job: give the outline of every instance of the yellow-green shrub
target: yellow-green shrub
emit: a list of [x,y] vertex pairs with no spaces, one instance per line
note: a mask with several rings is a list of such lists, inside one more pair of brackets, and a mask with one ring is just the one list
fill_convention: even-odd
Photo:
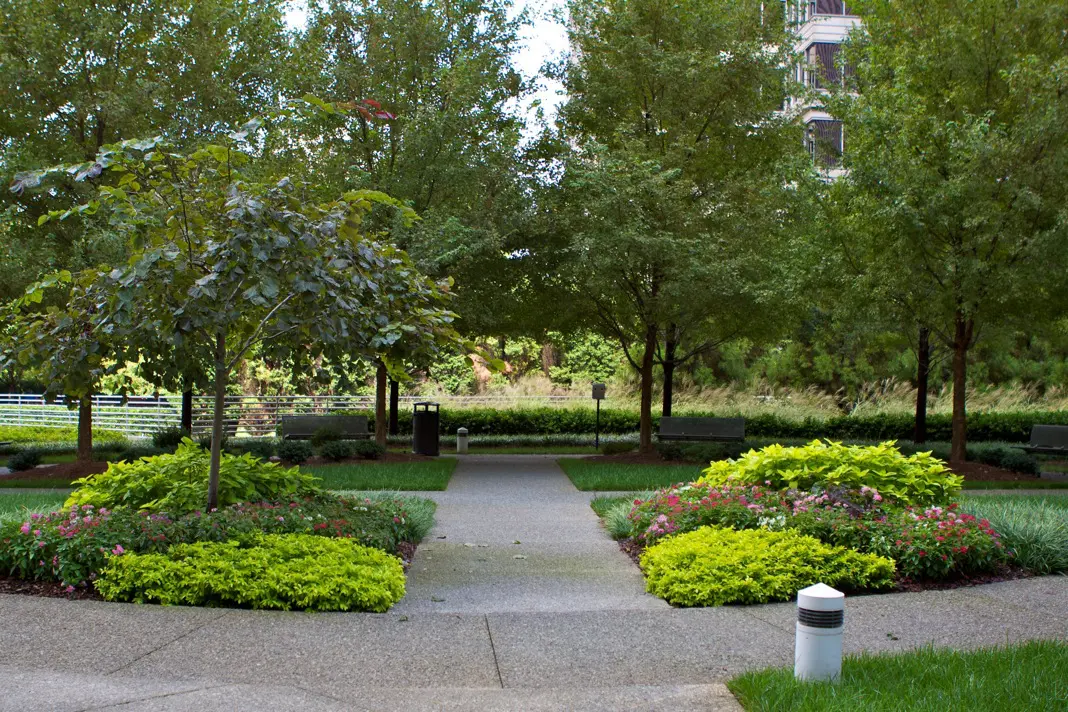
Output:
[[895,568],[893,560],[840,547],[827,546],[816,539],[792,531],[736,530],[714,527],[705,527],[692,532],[667,538],[646,550],[640,557],[648,591],[676,606],[709,606],[737,603],[749,604],[788,600],[800,589],[819,582],[849,590],[865,590],[886,588],[892,584]]
[[962,488],[963,478],[948,471],[942,461],[925,451],[906,458],[891,441],[873,446],[846,446],[837,442],[815,440],[803,447],[789,447],[770,445],[759,450],[751,450],[736,459],[712,462],[697,481],[717,486],[728,484],[765,484],[773,489],[793,489],[809,490],[814,486],[859,489],[863,486],[874,488],[884,497],[905,504],[928,505],[946,503]]
[[[178,515],[206,508],[210,454],[186,438],[174,454],[164,454],[129,462],[111,463],[105,472],[74,481],[75,490],[65,504],[67,508],[86,504],[109,509],[122,506]],[[223,453],[220,467],[219,508],[242,502],[278,501],[318,493],[318,479],[299,470],[260,460],[247,453],[240,456]]]
[[111,557],[95,583],[97,589],[106,600],[161,603],[167,605],[221,605],[264,609],[332,611],[386,611],[405,594],[405,578],[400,560],[380,550],[360,545],[351,540],[299,534],[259,535],[244,542],[203,542],[175,545],[163,554],[117,553]]

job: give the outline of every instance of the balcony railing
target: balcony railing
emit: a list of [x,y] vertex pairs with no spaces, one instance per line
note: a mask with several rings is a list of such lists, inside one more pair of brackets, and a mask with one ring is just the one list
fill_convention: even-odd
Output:
[[854,16],[845,0],[792,0],[787,7],[787,17],[789,22],[796,25],[801,25],[818,16]]

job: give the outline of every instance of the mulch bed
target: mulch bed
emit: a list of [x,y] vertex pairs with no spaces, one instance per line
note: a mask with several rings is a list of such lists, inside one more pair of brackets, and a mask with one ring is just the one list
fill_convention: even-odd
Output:
[[21,481],[66,479],[73,480],[92,474],[104,473],[108,466],[108,462],[92,461],[90,462],[77,462],[63,463],[38,467],[29,470],[0,475],[0,484],[7,480]]
[[58,582],[44,581],[28,581],[11,577],[0,576],[0,593],[7,594],[30,595],[53,598],[65,598],[73,600],[104,600],[92,587],[83,587],[75,588],[73,592],[68,592],[66,587]]

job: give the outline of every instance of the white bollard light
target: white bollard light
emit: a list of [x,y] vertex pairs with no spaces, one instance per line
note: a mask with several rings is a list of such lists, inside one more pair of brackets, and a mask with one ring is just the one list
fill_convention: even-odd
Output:
[[468,451],[468,430],[462,427],[457,430],[456,444],[457,446],[457,454],[466,454]]
[[813,681],[837,680],[841,673],[842,650],[842,639],[844,627],[844,594],[822,583],[818,583],[798,592],[798,617],[796,627],[795,660],[795,679]]

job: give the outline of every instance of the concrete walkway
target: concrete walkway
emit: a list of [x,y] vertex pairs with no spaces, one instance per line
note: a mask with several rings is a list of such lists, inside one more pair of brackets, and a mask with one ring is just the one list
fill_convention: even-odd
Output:
[[437,501],[436,526],[417,551],[409,575],[407,596],[393,610],[400,613],[431,612],[475,613],[622,610],[667,610],[668,604],[644,592],[644,579],[632,562],[604,532],[589,504],[590,495],[577,490],[549,456],[471,456],[461,458],[446,492],[427,494]]
[[[740,710],[722,683],[744,670],[792,664],[795,604],[675,610],[644,594],[639,573],[602,530],[588,505],[589,495],[576,492],[550,458],[464,458],[447,492],[433,495],[440,502],[438,526],[416,555],[406,598],[388,614],[315,614],[158,607],[0,595],[0,710],[365,710]],[[1036,638],[1068,639],[1068,577],[1047,577],[947,591],[852,597],[847,601],[845,648],[849,652],[902,650],[930,644],[966,648]]]

